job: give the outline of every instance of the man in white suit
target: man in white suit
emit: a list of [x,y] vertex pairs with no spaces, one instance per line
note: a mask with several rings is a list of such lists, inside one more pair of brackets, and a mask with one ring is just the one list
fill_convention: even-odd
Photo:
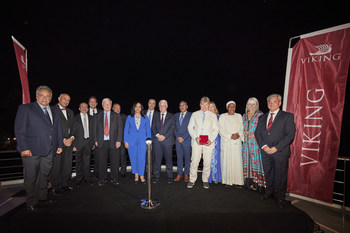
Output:
[[200,103],[201,110],[194,112],[191,117],[190,121],[188,125],[188,130],[190,135],[192,139],[192,153],[190,169],[190,178],[186,188],[192,188],[197,178],[197,174],[198,166],[203,153],[203,170],[202,175],[203,187],[207,189],[209,186],[208,180],[210,173],[211,158],[214,147],[214,142],[219,132],[217,117],[214,113],[210,112],[209,109],[210,99],[207,97],[202,97]]

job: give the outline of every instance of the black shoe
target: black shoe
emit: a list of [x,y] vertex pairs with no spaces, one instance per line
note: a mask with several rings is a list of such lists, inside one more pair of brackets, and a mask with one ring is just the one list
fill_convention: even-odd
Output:
[[27,207],[27,211],[30,212],[36,212],[40,210],[39,206],[37,205],[28,205]]
[[173,182],[173,178],[168,178],[168,182],[167,180],[168,184],[171,184]]
[[76,184],[76,187],[80,187],[82,185],[82,181],[78,181]]
[[122,174],[121,176],[122,178],[126,178],[126,174]]
[[94,183],[90,180],[88,179],[87,178],[84,182],[92,186],[93,184]]
[[271,198],[271,194],[265,193],[264,195],[260,196],[260,200],[266,200]]
[[61,196],[62,194],[62,193],[59,189],[53,188],[51,188],[49,192],[51,194],[54,196]]
[[288,206],[287,201],[286,201],[282,199],[278,200],[277,203],[278,207],[282,208],[286,208]]
[[234,185],[235,188],[241,189],[243,187],[240,185]]
[[47,199],[43,200],[39,200],[39,206],[45,207],[46,206],[56,203],[56,201],[51,199]]
[[98,186],[101,187],[107,182],[105,180],[101,180],[99,181],[98,182]]
[[118,185],[119,183],[118,178],[117,180],[116,178],[112,180],[112,182],[114,185]]
[[160,180],[159,178],[154,178],[153,181],[154,184],[158,183]]
[[74,189],[72,187],[68,186],[65,186],[61,187],[62,190],[67,191],[71,191]]

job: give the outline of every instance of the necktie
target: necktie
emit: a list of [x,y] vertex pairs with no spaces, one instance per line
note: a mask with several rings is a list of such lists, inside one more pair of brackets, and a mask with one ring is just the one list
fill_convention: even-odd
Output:
[[47,107],[43,107],[44,113],[47,118],[48,118],[50,123],[52,123],[51,120],[51,119],[48,112]]
[[105,136],[109,136],[109,132],[108,121],[107,113],[105,113],[104,128],[104,134]]
[[162,131],[164,120],[164,114],[162,114],[161,121],[161,129],[160,133],[162,136]]
[[205,112],[203,112],[202,119],[203,124],[205,120]]
[[184,114],[182,112],[180,119],[180,126],[181,126],[184,118]]
[[267,131],[269,131],[272,125],[273,119],[273,117],[274,113],[270,113],[270,118],[268,122]]
[[151,119],[151,110],[148,115],[149,119],[150,121]]
[[84,137],[85,139],[89,138],[89,132],[87,126],[87,114],[83,115],[83,123],[84,133]]

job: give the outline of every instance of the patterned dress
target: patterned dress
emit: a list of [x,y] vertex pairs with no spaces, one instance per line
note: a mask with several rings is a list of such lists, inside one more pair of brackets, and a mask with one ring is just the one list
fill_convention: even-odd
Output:
[[[242,151],[243,149],[243,176],[245,180],[249,186],[253,184],[255,188],[260,190],[266,187],[266,185],[264,173],[261,156],[261,152],[255,137],[251,139],[248,138],[248,136],[245,136]],[[243,115],[243,121],[244,131],[249,131],[251,135],[255,132],[258,122],[258,118],[262,115],[262,111],[254,114],[254,116],[249,120],[246,114]]]
[[[218,135],[215,141],[215,145],[212,156],[211,161],[211,170],[210,175],[208,181],[209,183],[216,182],[222,182],[221,165],[220,151],[221,143],[221,138],[219,134]],[[220,114],[218,117],[219,118]]]

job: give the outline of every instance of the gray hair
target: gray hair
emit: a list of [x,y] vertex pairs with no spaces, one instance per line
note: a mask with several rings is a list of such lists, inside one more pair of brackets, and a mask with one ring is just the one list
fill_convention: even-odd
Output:
[[278,98],[281,103],[282,101],[282,96],[279,94],[272,94],[267,97],[267,101],[269,101],[270,98],[274,98],[274,97]]
[[46,90],[50,92],[51,96],[51,99],[53,94],[53,93],[51,89],[47,86],[46,85],[42,85],[38,87],[37,87],[36,91],[36,95],[38,95],[38,92],[41,90]]
[[108,98],[104,98],[102,101],[102,106],[105,101],[110,101],[110,102],[112,106],[112,100]]
[[259,103],[258,99],[254,97],[250,97],[247,102],[246,105],[245,112],[247,116],[248,112],[248,104],[254,103],[256,105],[256,109],[255,113],[260,111],[259,108]]
[[165,103],[168,108],[168,102],[164,99],[162,100],[160,100],[158,105],[162,104],[160,103]]

